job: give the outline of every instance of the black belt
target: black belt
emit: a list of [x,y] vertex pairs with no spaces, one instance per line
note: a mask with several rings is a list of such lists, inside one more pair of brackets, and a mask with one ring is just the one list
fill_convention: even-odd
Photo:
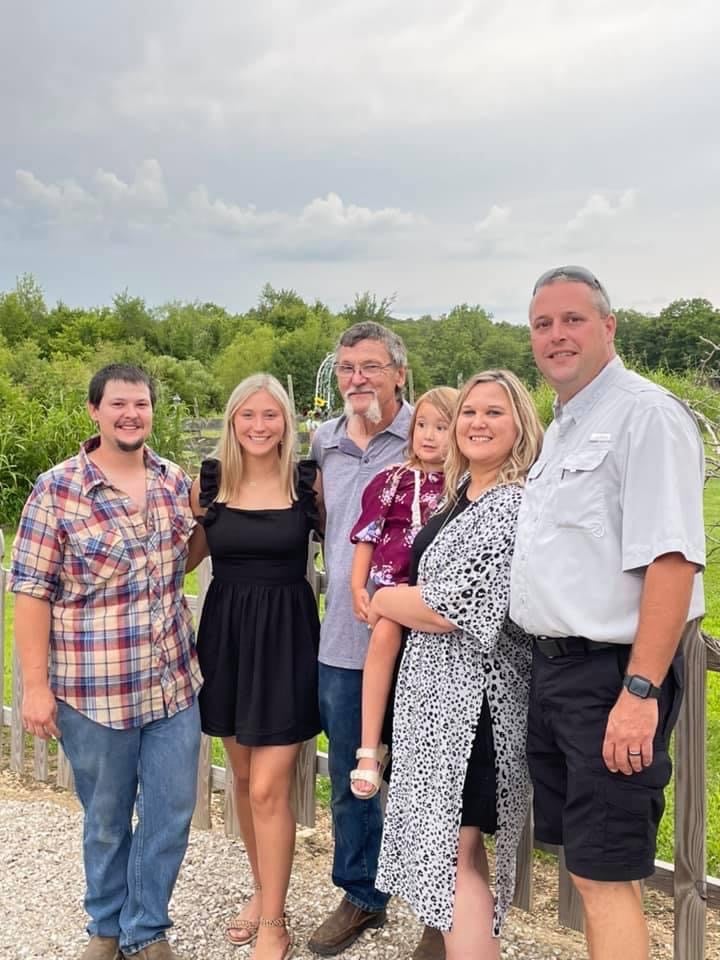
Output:
[[580,653],[586,654],[603,649],[617,649],[619,644],[607,642],[594,641],[585,637],[577,636],[554,638],[543,636],[536,636],[535,643],[539,651],[548,658]]

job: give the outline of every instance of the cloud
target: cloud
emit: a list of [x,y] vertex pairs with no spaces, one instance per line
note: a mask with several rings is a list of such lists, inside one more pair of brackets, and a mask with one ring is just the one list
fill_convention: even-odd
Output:
[[620,195],[615,206],[608,196],[602,193],[592,193],[583,205],[567,223],[566,228],[568,232],[580,231],[594,221],[611,219],[629,211],[634,207],[637,192],[633,189],[626,189]]
[[17,205],[21,206],[23,202],[32,207],[45,212],[50,220],[63,221],[87,218],[94,216],[96,205],[94,198],[74,181],[70,179],[55,183],[45,184],[30,171],[19,168],[16,172],[16,183],[19,195]]
[[426,222],[424,217],[395,208],[387,207],[376,210],[352,204],[346,205],[336,193],[330,192],[323,198],[316,198],[303,209],[300,219],[302,223],[309,226],[318,225],[326,228],[344,230],[373,230],[379,228],[400,229],[419,225]]
[[8,211],[23,211],[27,214],[39,213],[41,221],[50,226],[108,228],[123,236],[123,232],[152,225],[170,230],[183,230],[189,235],[196,235],[198,230],[236,237],[246,242],[252,251],[299,257],[338,257],[356,250],[370,238],[380,241],[399,232],[406,233],[428,225],[423,216],[394,207],[371,208],[346,202],[335,192],[314,198],[297,212],[259,209],[253,204],[243,206],[219,197],[212,197],[205,183],[192,188],[186,196],[173,201],[169,195],[160,163],[150,157],[139,166],[132,181],[127,183],[115,173],[102,168],[97,170],[86,188],[71,180],[48,184],[26,169],[16,171],[16,197],[5,199],[3,206]]
[[101,168],[97,169],[88,187],[82,187],[72,178],[53,183],[44,182],[30,170],[18,169],[15,174],[16,197],[6,200],[6,204],[17,210],[37,213],[42,221],[49,225],[80,226],[84,224],[110,228],[139,226],[158,221],[158,214],[168,209],[168,199],[162,170],[157,160],[149,158],[139,166],[132,182],[125,182],[116,174]]
[[474,224],[474,230],[479,233],[483,233],[496,230],[500,226],[506,223],[510,216],[511,210],[509,207],[498,206],[494,204],[484,218]]
[[188,228],[198,227],[210,231],[234,234],[253,234],[264,228],[277,226],[283,222],[283,215],[275,212],[259,213],[253,204],[245,208],[218,198],[211,199],[207,187],[201,184],[190,192],[184,205],[177,213],[175,218],[176,222]]
[[669,0],[638,0],[629,6],[624,0],[577,0],[542,0],[505,7],[451,0],[438,4],[398,0],[390,7],[381,0],[316,0],[312,5],[293,0],[250,6],[230,0],[216,0],[209,13],[202,5],[180,4],[176,20],[149,21],[140,56],[114,77],[112,100],[115,111],[140,123],[155,123],[225,135],[241,131],[252,138],[261,132],[267,143],[293,143],[298,134],[333,140],[360,134],[386,135],[400,128],[441,129],[486,126],[490,117],[512,126],[514,117],[568,118],[576,104],[598,120],[603,114],[592,107],[608,98],[632,98],[634,92],[654,93],[659,62],[667,90],[688,84],[688,67],[713,51],[713,26],[720,23],[718,12],[710,0],[693,0],[702,10],[689,19],[684,9]]
[[162,168],[155,158],[148,158],[138,167],[133,183],[125,183],[115,173],[97,169],[94,179],[97,189],[98,199],[111,206],[146,211],[167,209],[168,199]]

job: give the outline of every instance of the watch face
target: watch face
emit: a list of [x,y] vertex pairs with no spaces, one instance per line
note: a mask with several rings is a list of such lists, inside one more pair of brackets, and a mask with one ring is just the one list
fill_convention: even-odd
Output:
[[630,677],[630,690],[640,697],[646,697],[650,691],[650,683],[642,677]]
[[635,695],[642,698],[647,698],[651,688],[650,682],[644,678],[634,674],[633,676],[629,677],[627,686],[629,691]]

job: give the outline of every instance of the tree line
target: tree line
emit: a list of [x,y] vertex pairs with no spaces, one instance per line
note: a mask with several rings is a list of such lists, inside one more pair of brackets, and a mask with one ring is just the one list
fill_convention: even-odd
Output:
[[[455,384],[476,370],[497,365],[513,369],[536,393],[546,419],[549,414],[550,394],[542,389],[532,357],[527,327],[494,317],[480,305],[460,304],[438,317],[394,318],[392,299],[364,293],[337,313],[320,301],[307,302],[294,291],[264,286],[255,306],[243,313],[233,313],[214,303],[172,301],[154,308],[126,291],[115,296],[109,306],[75,308],[61,302],[49,307],[35,277],[20,276],[14,289],[0,293],[0,524],[13,524],[36,474],[76,449],[78,440],[89,432],[83,402],[89,376],[104,363],[123,361],[142,365],[159,381],[160,393],[153,443],[160,452],[183,462],[182,422],[189,412],[207,415],[221,411],[232,388],[247,375],[260,369],[273,373],[284,383],[291,373],[298,412],[313,407],[317,368],[345,327],[360,320],[376,320],[398,331],[407,345],[416,394],[436,384]],[[618,309],[617,350],[635,368],[660,371],[660,377],[680,379],[686,392],[696,384],[697,371],[708,351],[707,341],[720,344],[720,312],[708,300],[675,300],[656,315]],[[704,402],[714,405],[712,396],[706,393]]]

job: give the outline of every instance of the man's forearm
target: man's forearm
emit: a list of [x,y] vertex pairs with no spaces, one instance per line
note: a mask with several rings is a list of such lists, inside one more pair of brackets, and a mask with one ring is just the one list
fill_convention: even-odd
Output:
[[15,594],[14,624],[15,642],[21,669],[24,690],[48,686],[48,664],[51,612],[49,602],[22,594]]
[[658,686],[662,683],[677,649],[687,618],[696,566],[687,561],[681,553],[669,553],[657,558],[646,570],[641,600],[638,627],[627,672],[645,677]]

